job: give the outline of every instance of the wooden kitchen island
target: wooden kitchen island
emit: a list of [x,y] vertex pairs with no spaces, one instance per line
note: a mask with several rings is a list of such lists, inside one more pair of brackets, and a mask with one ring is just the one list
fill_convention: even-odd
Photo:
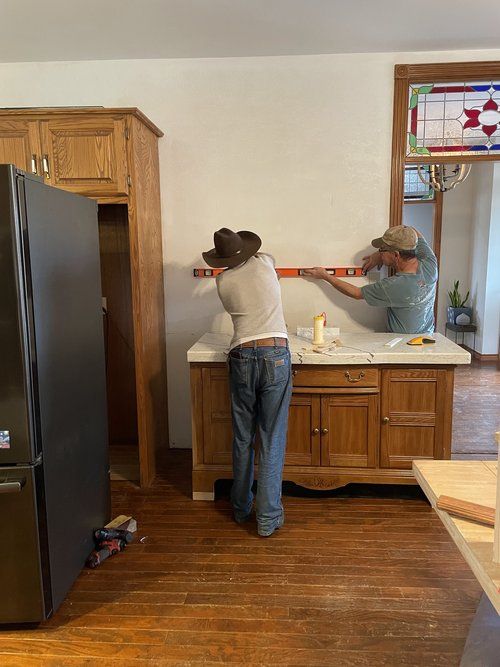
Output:
[[[399,484],[415,484],[411,463],[416,459],[450,459],[454,373],[455,365],[470,363],[470,354],[440,334],[435,334],[436,344],[420,347],[407,346],[408,335],[392,349],[384,345],[396,335],[369,333],[346,333],[341,335],[342,346],[328,355],[314,352],[310,341],[294,336],[290,337],[293,371],[293,392],[290,409],[287,446],[283,479],[311,489],[334,489],[352,482]],[[207,333],[188,351],[191,379],[193,470],[193,500],[214,500],[214,481],[223,478],[232,478],[231,455],[232,435],[227,363],[230,335]]]

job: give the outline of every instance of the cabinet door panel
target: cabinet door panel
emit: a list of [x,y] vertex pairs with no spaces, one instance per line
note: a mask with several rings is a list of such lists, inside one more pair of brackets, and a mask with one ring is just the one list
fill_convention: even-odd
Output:
[[203,394],[203,462],[207,464],[230,464],[232,460],[232,427],[230,405],[228,374],[225,368],[202,368]]
[[111,196],[124,195],[128,193],[127,177],[128,173],[125,137],[125,120],[109,118],[81,118],[71,117],[54,120],[41,121],[42,153],[46,161],[44,171],[45,179],[49,184],[81,194],[100,196]]
[[0,122],[0,163],[5,164],[13,164],[26,172],[41,175],[41,169],[39,160],[40,150],[39,125],[38,121],[28,121],[12,119],[2,119]]
[[[286,447],[285,466],[308,466],[320,464],[320,396],[301,394],[292,396],[289,414],[287,443]],[[316,428],[319,433],[313,433]]]
[[325,466],[344,467],[376,467],[378,459],[379,430],[378,425],[378,394],[336,395],[322,396],[321,410],[322,434],[321,464]]
[[445,423],[445,414],[451,415],[452,405],[452,387],[447,374],[453,371],[409,369],[407,370],[383,370],[382,382],[381,468],[412,469],[412,460],[422,458],[443,458],[446,454],[448,446],[444,441],[449,437],[450,425]]

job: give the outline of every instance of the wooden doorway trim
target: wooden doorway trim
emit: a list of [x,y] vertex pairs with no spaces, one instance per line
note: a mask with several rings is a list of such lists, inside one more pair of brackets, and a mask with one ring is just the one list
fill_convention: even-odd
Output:
[[[450,156],[444,157],[406,156],[406,146],[408,119],[409,88],[411,84],[426,81],[438,81],[443,82],[492,79],[500,77],[500,61],[480,61],[476,62],[441,63],[433,64],[396,64],[394,70],[393,131],[392,142],[390,205],[390,217],[389,226],[402,225],[404,198],[404,170],[406,164],[461,163],[469,163],[500,160],[500,155],[477,156]],[[433,247],[440,269],[440,260],[443,194],[436,191],[433,224]],[[435,318],[437,322],[438,294],[438,284],[436,287]]]

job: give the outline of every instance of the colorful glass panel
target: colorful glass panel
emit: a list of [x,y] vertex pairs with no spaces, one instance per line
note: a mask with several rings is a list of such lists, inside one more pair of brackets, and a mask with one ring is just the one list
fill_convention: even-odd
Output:
[[463,83],[431,83],[411,84],[409,90],[408,129],[406,157],[419,157],[500,154],[500,81]]

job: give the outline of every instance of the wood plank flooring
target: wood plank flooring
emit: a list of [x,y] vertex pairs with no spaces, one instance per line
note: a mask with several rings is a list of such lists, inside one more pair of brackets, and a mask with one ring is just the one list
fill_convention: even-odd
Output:
[[[226,482],[219,485],[216,503],[190,501],[190,451],[169,451],[162,473],[151,490],[141,490],[128,482],[113,482],[113,513],[132,513],[139,521],[139,536],[124,554],[114,557],[96,571],[84,570],[55,618],[37,628],[5,629],[0,634],[0,666],[109,665],[248,665],[340,666],[457,665],[480,594],[480,587],[441,524],[417,488],[387,487],[351,487],[328,493],[311,492],[287,484],[285,492],[286,525],[271,539],[257,538],[253,521],[242,527],[232,523]],[[494,433],[500,426],[500,373],[495,365],[474,365],[456,371],[453,458],[494,458]]]
[[290,484],[285,490],[286,525],[272,537],[264,540],[256,535],[254,521],[239,527],[231,519],[227,484],[219,486],[216,503],[190,501],[190,452],[174,450],[168,454],[165,471],[151,490],[141,490],[126,482],[113,482],[113,513],[131,513],[139,520],[139,539],[95,571],[84,570],[54,619],[34,629],[5,629],[0,636],[0,663],[2,667],[14,665],[141,665],[294,665],[299,666],[457,665],[481,591],[471,572],[418,488],[388,487],[352,487],[324,493],[301,490]]
[[453,422],[452,459],[497,459],[497,450],[494,435],[496,431],[500,430],[500,368],[496,363],[481,364],[475,361],[469,366],[457,367],[455,375],[454,408]]

